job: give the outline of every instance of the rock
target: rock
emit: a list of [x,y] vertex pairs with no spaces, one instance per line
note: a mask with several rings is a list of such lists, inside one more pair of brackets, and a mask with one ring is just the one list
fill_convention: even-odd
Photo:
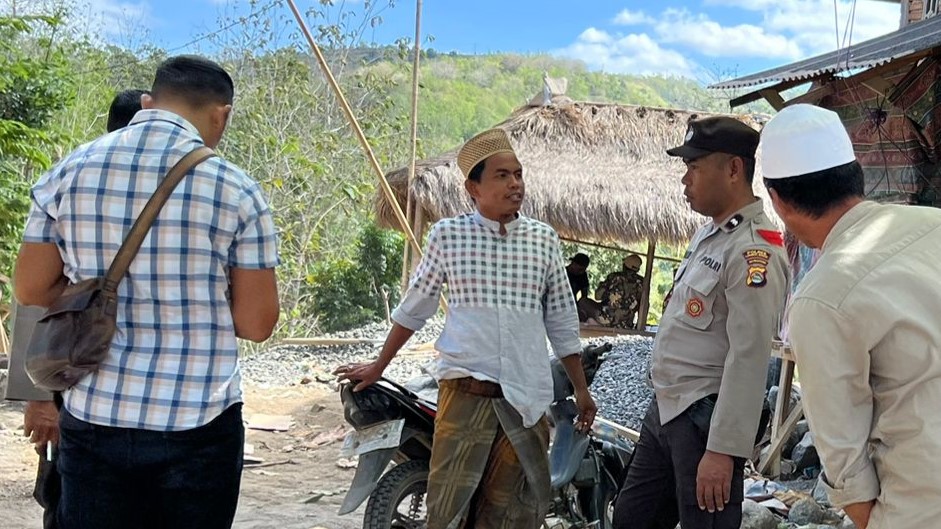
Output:
[[797,433],[801,439],[810,431],[809,424],[806,419],[798,422],[795,427],[795,433]]
[[778,525],[778,518],[773,515],[771,511],[751,500],[746,499],[743,503],[743,513],[741,529],[777,529]]
[[791,458],[797,466],[797,469],[800,473],[806,469],[820,465],[820,460],[816,449],[814,445],[813,432],[807,432],[801,441],[794,449]]
[[336,465],[338,468],[345,469],[354,469],[358,467],[358,462],[353,459],[341,458],[337,460]]
[[839,526],[839,529],[857,529],[857,527],[854,523],[849,517],[850,516],[845,516]]
[[839,529],[831,525],[819,524],[809,524],[803,525],[798,527],[798,529]]
[[818,478],[814,488],[812,492],[812,495],[815,501],[822,506],[826,507],[830,507],[831,505],[826,489],[822,482],[822,477],[818,477]]
[[813,500],[808,498],[805,498],[792,505],[788,516],[788,520],[799,525],[816,524],[824,523],[829,517],[827,511]]
[[322,493],[316,493],[304,500],[302,503],[307,504],[311,504],[319,502],[324,496],[324,494]]
[[310,384],[313,381],[309,376],[305,376],[301,378],[300,383],[302,385],[306,385]]
[[[776,409],[777,399],[779,390],[778,386],[774,386],[768,391],[767,402],[773,414]],[[788,408],[789,411],[794,409],[794,408],[800,401],[800,394],[798,388],[792,388]]]

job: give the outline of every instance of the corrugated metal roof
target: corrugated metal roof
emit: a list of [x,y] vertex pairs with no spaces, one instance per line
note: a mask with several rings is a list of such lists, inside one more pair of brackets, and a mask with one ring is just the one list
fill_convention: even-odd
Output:
[[820,75],[877,66],[941,45],[941,16],[936,16],[923,21],[909,25],[895,32],[836,51],[790,64],[732,80],[714,84],[708,87],[717,89],[746,87],[768,83],[811,79]]

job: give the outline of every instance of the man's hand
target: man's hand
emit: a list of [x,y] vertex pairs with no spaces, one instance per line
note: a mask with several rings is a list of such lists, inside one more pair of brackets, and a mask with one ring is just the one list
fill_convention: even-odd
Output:
[[24,413],[24,433],[34,445],[38,453],[44,454],[47,442],[57,445],[59,440],[58,411],[53,401],[28,401]]
[[576,429],[581,432],[586,433],[589,431],[594,421],[597,411],[597,407],[589,391],[585,390],[575,392],[576,405],[579,411],[576,421]]
[[333,374],[338,376],[340,382],[348,381],[357,383],[354,388],[354,392],[361,391],[379,380],[383,373],[385,366],[376,361],[376,362],[345,365],[340,366],[334,370]]
[[699,463],[697,475],[697,497],[699,508],[712,513],[724,510],[725,505],[730,501],[731,484],[733,469],[733,459],[730,455],[721,454],[707,450]]
[[875,503],[874,499],[869,501],[851,504],[844,507],[844,511],[850,518],[858,529],[866,529],[870,519],[872,509]]

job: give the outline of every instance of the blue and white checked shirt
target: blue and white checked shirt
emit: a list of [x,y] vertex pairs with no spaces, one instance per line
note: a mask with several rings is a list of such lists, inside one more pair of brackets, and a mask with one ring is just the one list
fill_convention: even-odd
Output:
[[[228,269],[271,269],[279,263],[273,220],[259,186],[236,166],[217,156],[201,163],[182,180],[162,210],[118,289],[117,331],[108,356],[97,373],[87,376],[64,394],[64,406],[74,417],[98,425],[164,431],[186,430],[206,424],[242,398],[236,336],[228,299]],[[175,114],[159,110],[143,110],[126,127],[79,147],[41,177],[32,189],[32,207],[23,240],[30,243],[57,243],[64,265],[64,274],[74,282],[104,275],[135,220],[170,167],[203,142],[194,126]]]
[[447,283],[449,291],[449,308],[444,329],[435,346],[439,353],[436,376],[439,380],[468,377],[499,383],[507,400],[522,416],[524,426],[531,427],[542,417],[551,403],[553,392],[547,338],[556,356],[560,358],[580,353],[579,325],[576,309],[561,253],[558,235],[549,225],[521,215],[505,225],[506,235],[500,235],[500,224],[476,213],[440,220],[430,231],[425,254],[412,279],[407,294],[391,316],[393,320],[406,328],[417,330],[436,312],[441,288]]

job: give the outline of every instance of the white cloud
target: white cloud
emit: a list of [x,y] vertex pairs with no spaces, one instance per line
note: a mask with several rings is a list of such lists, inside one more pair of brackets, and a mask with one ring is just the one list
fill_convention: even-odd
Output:
[[761,57],[791,60],[801,57],[801,51],[797,43],[782,34],[769,33],[765,28],[750,24],[741,24],[733,26],[723,26],[703,14],[694,15],[685,9],[681,10],[670,9],[664,12],[654,28],[661,43],[681,45],[710,57]]
[[559,55],[581,60],[590,67],[616,73],[653,74],[663,74],[693,77],[698,66],[676,51],[663,48],[646,34],[613,35],[605,31],[592,27],[585,30],[572,45],[554,52]]
[[114,0],[89,0],[88,4],[92,12],[104,19],[114,21],[115,18],[142,18],[151,14],[151,5],[145,0],[130,1]]
[[152,27],[156,20],[154,16],[150,2],[146,0],[127,1],[123,0],[88,0],[88,21],[90,25],[89,30],[98,32],[98,36],[107,39],[133,40],[137,37],[133,33],[144,31]]
[[792,41],[802,48],[803,56],[811,56],[831,51],[837,48],[871,39],[898,29],[901,9],[899,4],[875,0],[857,0],[855,13],[850,24],[854,1],[850,0],[838,0],[834,12],[834,2],[830,0],[705,0],[705,5],[732,7],[762,13],[762,25],[767,31],[787,34]]
[[769,67],[806,58],[892,32],[899,27],[900,4],[873,0],[856,0],[855,16],[850,17],[855,0],[836,0],[836,18],[833,0],[702,0],[687,3],[707,7],[722,7],[723,21],[730,17],[736,23],[725,25],[693,7],[678,9],[669,8],[657,13],[624,9],[610,20],[611,26],[645,26],[626,35],[609,32],[605,28],[591,27],[582,32],[574,42],[555,53],[583,60],[592,68],[603,68],[610,71],[638,73],[668,73],[692,77],[703,71],[694,60],[731,64],[737,59],[764,60]]
[[616,15],[612,22],[617,25],[627,26],[638,25],[651,24],[655,22],[655,20],[642,11],[632,11],[628,9],[625,9]]

